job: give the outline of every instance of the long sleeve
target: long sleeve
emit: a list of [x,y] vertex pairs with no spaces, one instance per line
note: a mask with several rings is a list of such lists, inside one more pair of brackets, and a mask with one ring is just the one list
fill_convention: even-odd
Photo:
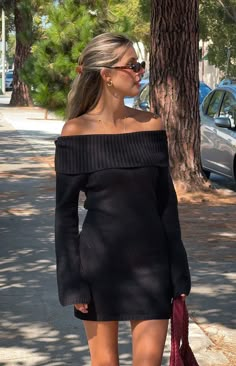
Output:
[[187,256],[182,240],[178,212],[178,205],[176,193],[168,167],[160,168],[160,172],[158,189],[159,195],[158,193],[159,210],[162,222],[169,247],[169,258],[173,291],[173,297],[175,298],[182,294],[189,294],[191,287],[191,283],[190,274]]
[[64,306],[66,305],[80,303],[89,303],[90,299],[90,291],[88,285],[82,278],[81,273],[79,251],[79,229],[78,206],[79,193],[84,185],[86,178],[86,174],[72,175],[57,173],[56,176],[56,199],[55,222],[55,243],[56,251],[57,273],[57,278],[60,303]]

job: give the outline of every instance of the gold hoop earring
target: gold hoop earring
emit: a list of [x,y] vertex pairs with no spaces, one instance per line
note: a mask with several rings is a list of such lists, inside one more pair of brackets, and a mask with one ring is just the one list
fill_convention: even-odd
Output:
[[110,79],[107,83],[107,86],[110,87],[113,85],[112,79],[111,81]]

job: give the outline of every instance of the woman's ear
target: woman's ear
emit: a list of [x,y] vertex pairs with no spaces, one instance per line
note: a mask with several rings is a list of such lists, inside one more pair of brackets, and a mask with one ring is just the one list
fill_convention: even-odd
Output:
[[107,83],[111,81],[111,75],[109,71],[105,69],[102,69],[100,72],[100,74],[104,82]]

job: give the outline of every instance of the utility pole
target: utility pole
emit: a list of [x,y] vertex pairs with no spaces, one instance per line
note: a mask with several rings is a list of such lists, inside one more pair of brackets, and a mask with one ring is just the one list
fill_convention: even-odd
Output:
[[4,95],[6,90],[5,87],[5,69],[6,51],[6,42],[5,25],[5,12],[3,8],[2,11],[2,92]]

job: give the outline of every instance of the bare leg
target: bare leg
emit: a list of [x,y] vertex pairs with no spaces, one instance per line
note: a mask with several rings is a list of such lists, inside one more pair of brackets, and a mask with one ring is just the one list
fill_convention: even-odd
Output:
[[167,332],[168,324],[168,320],[148,320],[138,321],[134,320],[136,321],[131,321],[132,336],[133,344],[133,366],[161,366],[162,359],[164,348]]
[[118,345],[118,321],[108,321],[104,322],[90,321],[83,321],[84,326],[88,341],[89,348],[91,357],[91,366],[119,366]]

